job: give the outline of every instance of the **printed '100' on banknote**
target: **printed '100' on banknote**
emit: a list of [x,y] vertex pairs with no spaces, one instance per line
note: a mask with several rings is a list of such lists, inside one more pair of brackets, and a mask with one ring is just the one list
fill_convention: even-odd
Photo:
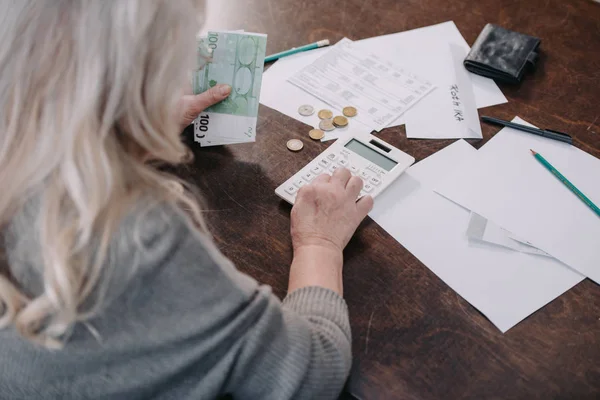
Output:
[[267,40],[267,35],[242,32],[209,32],[206,37],[199,38],[197,51],[199,68],[193,75],[192,82],[194,93],[199,94],[219,84],[226,84],[231,86],[232,90],[230,96],[225,100],[205,110],[195,121],[195,140],[203,146],[228,143],[250,142],[255,140],[258,111]]

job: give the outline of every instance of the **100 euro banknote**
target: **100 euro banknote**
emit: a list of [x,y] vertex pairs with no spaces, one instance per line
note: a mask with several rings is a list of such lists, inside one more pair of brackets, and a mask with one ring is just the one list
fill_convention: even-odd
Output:
[[258,111],[267,39],[267,35],[242,32],[209,32],[207,36],[198,39],[197,52],[199,69],[193,72],[192,81],[194,93],[199,94],[219,84],[226,84],[232,87],[231,95],[225,100],[207,109],[194,121],[195,133],[195,141],[204,146],[219,144],[249,142],[255,140]]

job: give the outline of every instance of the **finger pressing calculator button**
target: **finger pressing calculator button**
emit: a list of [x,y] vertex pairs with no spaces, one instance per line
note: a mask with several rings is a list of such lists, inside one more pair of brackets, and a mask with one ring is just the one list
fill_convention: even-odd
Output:
[[364,171],[359,172],[359,176],[365,180],[367,180],[371,178],[370,174],[363,170]]
[[337,155],[334,153],[329,153],[327,156],[328,159],[332,161],[335,161],[337,159]]
[[295,185],[291,184],[287,185],[285,189],[284,189],[286,193],[291,194],[289,195],[294,195],[298,190],[298,189]]
[[381,184],[381,179],[380,179],[376,177],[372,177],[369,179],[369,183],[373,185],[373,186],[377,186]]
[[339,168],[340,168],[340,166],[336,164],[334,164],[328,169],[332,172],[333,172]]
[[311,169],[311,170],[314,175],[318,175],[322,173],[323,172],[323,168],[317,165],[312,168]]
[[371,184],[367,183],[365,185],[364,183],[362,190],[367,193],[371,192],[374,188]]
[[304,179],[297,179],[294,181],[294,185],[298,187],[299,188],[303,186],[307,183]]
[[[310,172],[307,172],[302,175],[302,179],[303,179],[307,182],[311,182],[313,180],[315,176],[314,174]],[[316,168],[321,168],[319,167],[318,167]]]
[[349,168],[352,175],[357,175],[359,173],[359,169],[355,166],[350,166]]
[[331,165],[331,162],[326,159],[321,159],[319,162],[319,163],[322,167],[327,168]]
[[341,158],[337,161],[340,166],[348,168],[349,164],[348,160],[344,159],[345,158]]

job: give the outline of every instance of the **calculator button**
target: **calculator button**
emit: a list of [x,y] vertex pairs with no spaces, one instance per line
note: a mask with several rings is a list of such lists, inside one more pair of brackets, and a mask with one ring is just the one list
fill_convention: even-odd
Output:
[[337,161],[340,166],[348,168],[349,164],[348,160],[344,159],[345,158],[341,158]]
[[298,189],[295,185],[291,184],[290,184],[284,189],[288,194],[293,195],[298,191]]
[[349,168],[352,175],[357,175],[359,172],[359,168],[358,168],[355,166],[350,166]]
[[367,180],[371,178],[370,174],[363,170],[363,171],[360,172],[359,175],[362,179]]
[[294,185],[298,187],[299,188],[303,186],[307,183],[304,179],[297,179],[294,181]]
[[[311,182],[313,180],[315,176],[314,174],[310,172],[307,172],[302,175],[302,179],[303,179],[307,182]],[[316,168],[321,168],[319,167],[318,167]]]
[[319,163],[322,167],[327,168],[331,165],[331,162],[326,159],[321,159],[319,162]]
[[367,193],[371,192],[374,188],[371,184],[370,184],[367,183],[363,185],[363,189],[362,190]]
[[318,175],[322,173],[323,172],[323,168],[317,165],[312,168],[311,169],[311,170],[314,175]]
[[339,157],[334,153],[329,153],[327,156],[328,159],[332,161],[334,161]]
[[332,172],[336,171],[339,167],[340,169],[340,166],[336,164],[334,164],[328,169]]
[[369,179],[369,183],[374,186],[379,186],[381,183],[381,179],[380,179],[376,177],[372,177]]

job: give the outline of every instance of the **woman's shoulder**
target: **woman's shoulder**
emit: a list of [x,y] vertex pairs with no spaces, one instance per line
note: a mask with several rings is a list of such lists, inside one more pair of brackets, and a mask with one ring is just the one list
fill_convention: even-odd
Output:
[[136,265],[135,271],[138,276],[149,272],[155,274],[166,268],[172,271],[178,271],[179,276],[183,276],[189,273],[197,277],[214,281],[219,277],[227,281],[232,281],[246,292],[250,293],[254,291],[257,285],[256,281],[239,272],[230,260],[223,255],[217,247],[206,229],[196,226],[193,220],[182,210],[173,205],[161,203],[138,204],[123,220],[111,246],[111,255],[120,259],[112,259],[110,263],[120,265]]
[[155,251],[167,247],[172,247],[178,243],[182,239],[190,235],[196,235],[201,233],[193,226],[192,220],[182,210],[171,204],[142,199],[132,205],[120,221],[117,229],[113,236],[113,245],[117,245],[120,240],[143,248],[150,251]]
[[140,200],[130,208],[121,220],[112,237],[109,249],[109,263],[114,264],[122,264],[134,266],[141,270],[136,272],[140,273],[177,259],[183,253],[189,251],[188,247],[193,247],[197,255],[204,255],[197,261],[207,263],[211,260],[209,248],[212,242],[208,234],[195,227],[191,218],[182,210],[171,204],[147,200]]

